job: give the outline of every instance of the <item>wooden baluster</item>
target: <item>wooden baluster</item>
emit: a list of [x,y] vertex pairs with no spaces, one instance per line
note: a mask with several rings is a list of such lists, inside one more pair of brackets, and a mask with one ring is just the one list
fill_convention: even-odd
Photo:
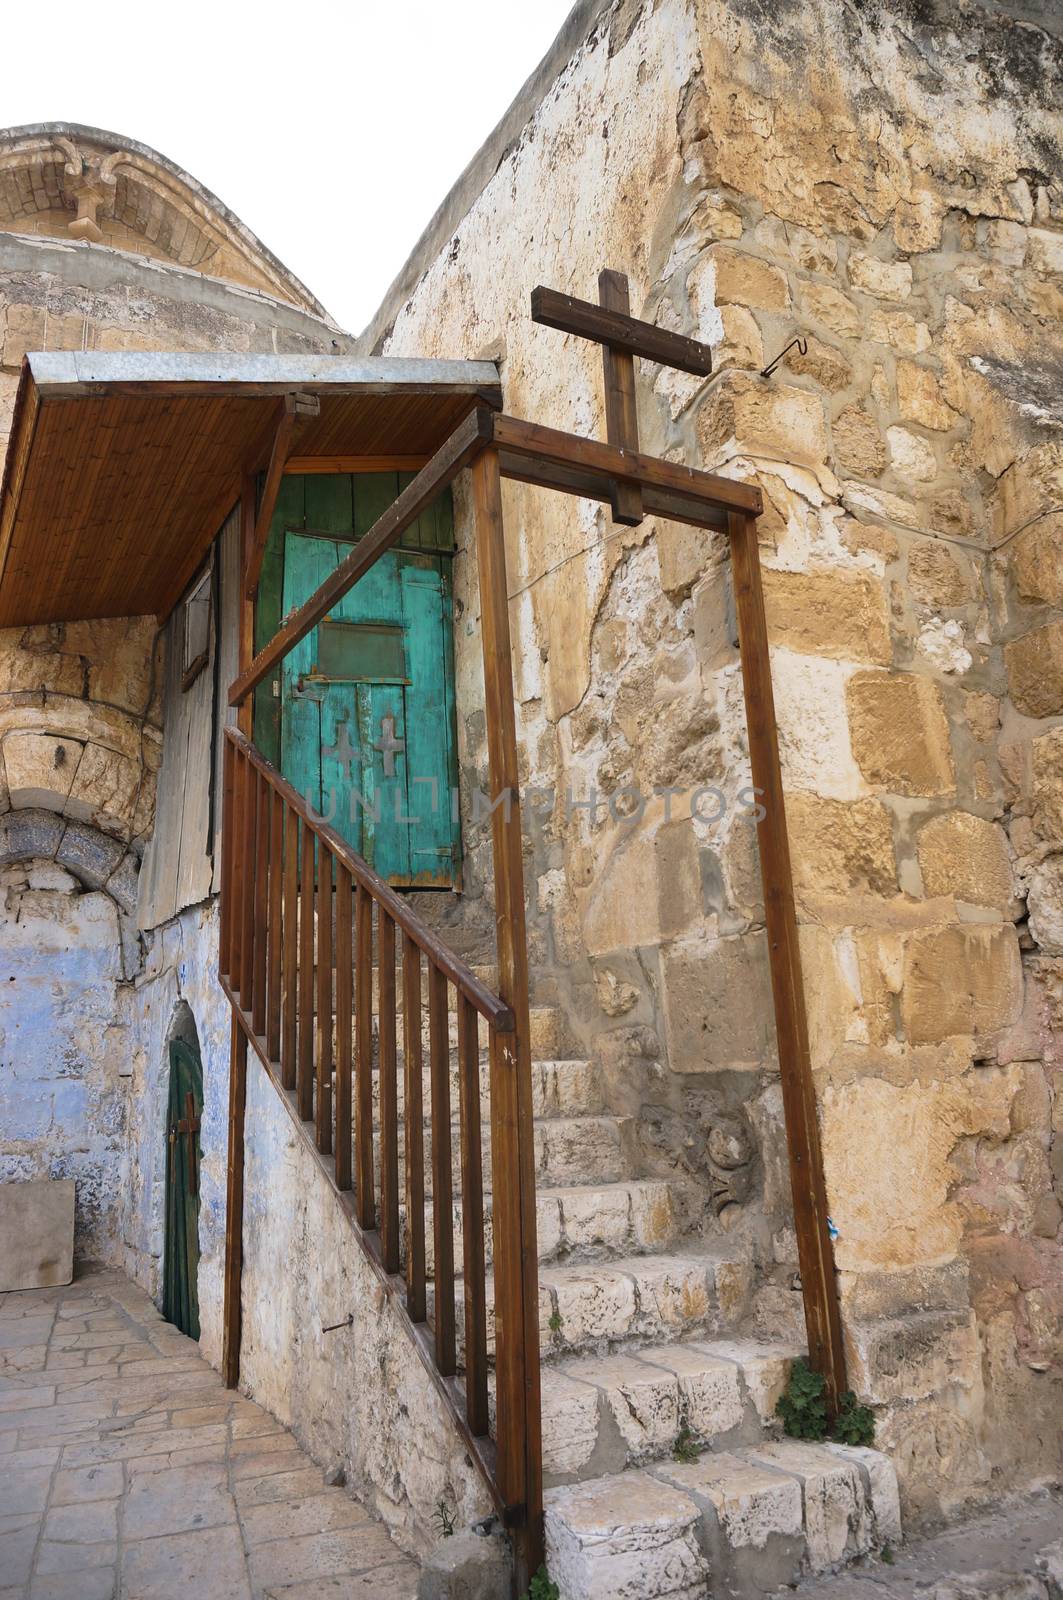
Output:
[[222,827],[221,878],[219,944],[219,972],[223,977],[231,978],[232,944],[231,932],[232,922],[232,867],[234,776],[235,752],[229,740],[223,738]]
[[453,1375],[456,1369],[455,1339],[453,1184],[450,1109],[450,1060],[447,1003],[447,979],[433,963],[429,963],[429,994],[431,1124],[435,1305],[435,1364],[443,1376]]
[[254,882],[256,851],[257,794],[257,772],[246,758],[244,764],[242,839],[240,853],[240,872],[242,879],[240,1001],[242,1010],[249,1012],[251,1007],[254,939]]
[[461,1199],[465,1317],[466,1408],[470,1428],[475,1436],[486,1435],[489,1427],[488,1404],[484,1213],[481,1134],[478,1017],[475,1007],[459,993],[457,1035],[461,1165]]
[[487,449],[471,466],[483,653],[500,998],[512,1008],[516,1025],[512,1034],[490,1029],[493,1256],[496,1316],[496,1383],[499,1488],[519,1521],[515,1537],[517,1592],[526,1587],[543,1559],[543,1519],[538,1280],[533,1117],[528,1009],[528,976],[519,795],[508,593],[498,452]]
[[373,908],[371,895],[359,884],[356,899],[355,979],[357,1039],[355,1127],[357,1217],[363,1229],[370,1230],[375,1226],[373,1138],[372,1049],[372,928]]
[[378,912],[378,1067],[380,1146],[380,1225],[382,1261],[386,1272],[393,1273],[399,1270],[398,1130],[397,1084],[395,966],[396,954],[395,923],[381,907]]
[[332,1149],[333,988],[332,941],[332,894],[333,858],[330,850],[320,841],[318,851],[317,932],[316,1082],[317,1086],[315,1128],[317,1147],[323,1153],[330,1153]]
[[297,996],[299,907],[298,875],[299,871],[299,820],[295,810],[285,805],[283,889],[282,1020],[280,1061],[282,1087],[292,1091],[296,1082]]
[[403,934],[403,1021],[406,1241],[407,1312],[414,1323],[424,1322],[426,1318],[426,1276],[423,1117],[423,1065],[420,950],[411,937]]
[[336,1092],[335,1113],[335,1166],[337,1187],[348,1191],[352,1184],[352,1066],[353,994],[352,903],[352,881],[350,871],[338,860],[336,867],[335,917]]
[[267,961],[267,930],[269,874],[270,828],[269,788],[265,776],[258,773],[256,785],[256,843],[254,873],[254,949],[251,1006],[252,1032],[257,1036],[263,1036],[265,1029]]
[[313,1119],[313,1027],[314,985],[314,907],[315,845],[314,834],[304,821],[302,829],[299,896],[298,1042],[297,1059],[297,1101],[300,1118],[305,1122]]
[[284,804],[280,793],[270,787],[269,791],[271,812],[269,878],[269,905],[267,935],[268,959],[268,980],[266,1022],[266,1051],[269,1061],[278,1061],[280,1051],[283,861]]

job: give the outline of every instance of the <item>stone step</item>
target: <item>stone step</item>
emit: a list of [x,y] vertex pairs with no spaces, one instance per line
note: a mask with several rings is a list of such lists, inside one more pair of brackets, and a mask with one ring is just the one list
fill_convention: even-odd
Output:
[[[533,1115],[537,1118],[595,1114],[606,1111],[600,1065],[596,1062],[582,1059],[533,1061],[531,1073]],[[485,1049],[480,1055],[480,1080],[481,1102],[485,1124],[489,1105],[490,1070],[488,1054]],[[405,1102],[402,1049],[398,1053],[397,1096],[400,1115]],[[449,1073],[451,1106],[459,1105],[456,1061],[451,1060]],[[430,1103],[430,1067],[425,1063],[422,1074],[422,1095],[425,1107]],[[375,1069],[373,1079],[374,1107],[379,1105],[379,1074]]]
[[[545,1187],[586,1186],[620,1183],[634,1170],[637,1156],[634,1119],[602,1115],[537,1119],[533,1128],[536,1183]],[[451,1167],[455,1186],[460,1188],[460,1141],[458,1123],[451,1122]],[[430,1144],[431,1123],[424,1122],[426,1196],[432,1196],[432,1174]],[[484,1128],[482,1140],[484,1183],[491,1183],[491,1138]],[[404,1189],[404,1122],[398,1125],[400,1190]],[[379,1138],[374,1135],[374,1170],[379,1174],[380,1164]]]
[[[538,1256],[541,1265],[576,1261],[587,1262],[634,1254],[670,1250],[699,1225],[703,1200],[694,1182],[674,1179],[634,1179],[617,1183],[537,1189],[536,1200]],[[430,1204],[426,1206],[426,1258],[428,1277],[434,1276],[433,1212]],[[461,1204],[454,1204],[454,1256],[456,1271],[462,1268]],[[492,1259],[491,1194],[485,1194],[485,1252],[488,1265]],[[405,1206],[399,1207],[404,1223]]]
[[[545,1265],[539,1273],[539,1319],[541,1358],[545,1364],[579,1353],[609,1354],[624,1346],[667,1342],[689,1335],[723,1332],[733,1329],[748,1311],[751,1269],[742,1259],[701,1250],[687,1254],[628,1256],[604,1263]],[[494,1353],[494,1279],[487,1274],[487,1338],[489,1355]],[[464,1357],[464,1296],[460,1282],[455,1295],[460,1360]]]
[[802,1352],[795,1347],[749,1341],[695,1341],[656,1345],[602,1358],[584,1356],[542,1368],[543,1475],[548,1486],[612,1474],[672,1455],[680,1432],[693,1448],[724,1448],[761,1443],[767,1429],[775,1428],[774,1408],[787,1383],[792,1362]]
[[751,1600],[810,1573],[822,1573],[902,1538],[896,1476],[890,1461],[877,1451],[782,1440],[723,1452],[708,1451],[689,1464],[671,1462],[547,1490],[545,1520],[548,1570],[566,1600],[703,1600],[707,1593]]
[[[569,1049],[569,1033],[559,1010],[556,1006],[531,1006],[529,1012],[529,1035],[531,1056],[536,1061],[563,1058]],[[451,1051],[457,1048],[457,1022],[456,1013],[453,1008],[448,1011],[448,1043]],[[398,1043],[401,1049],[403,1025],[401,1002],[401,990],[397,992],[396,1031]],[[422,1032],[423,1048],[427,1053],[429,1038],[429,1027],[427,1004],[422,1005]],[[376,991],[374,987],[372,1019],[374,1041],[377,1035],[379,1019],[377,1009]],[[480,1045],[487,1046],[487,1025],[481,1021],[479,1031]],[[335,1047],[335,1026],[332,1039]]]

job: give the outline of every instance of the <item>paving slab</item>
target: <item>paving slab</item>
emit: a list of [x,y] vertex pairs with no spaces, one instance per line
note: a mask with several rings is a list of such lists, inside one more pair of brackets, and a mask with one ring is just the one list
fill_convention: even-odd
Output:
[[163,1321],[146,1295],[118,1273],[93,1270],[66,1286],[0,1294],[0,1600],[245,1600],[415,1600],[420,1567],[394,1544],[381,1522],[350,1491],[325,1485],[322,1472],[274,1417],[245,1397],[226,1390],[193,1343]]

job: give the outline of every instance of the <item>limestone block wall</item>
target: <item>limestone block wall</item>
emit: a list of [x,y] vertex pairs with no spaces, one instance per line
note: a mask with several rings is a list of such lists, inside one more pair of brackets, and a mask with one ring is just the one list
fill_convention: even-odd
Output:
[[[743,0],[603,4],[553,82],[526,104],[523,131],[481,156],[476,184],[454,194],[365,339],[390,354],[493,356],[501,362],[507,410],[577,432],[604,434],[599,352],[530,323],[527,296],[539,281],[591,299],[602,265],[629,272],[635,313],[713,343],[719,372],[708,381],[643,367],[639,420],[647,449],[762,485],[761,541],[818,1096],[854,1387],[878,1409],[879,1437],[896,1459],[910,1516],[950,1509],[998,1484],[1056,1470],[1060,1403],[1059,1096],[1053,1037],[1060,955],[1060,646],[1058,390],[1063,240],[1057,32],[999,6],[942,7]],[[763,1332],[793,1327],[800,1314],[777,1109],[777,1080],[727,551],[717,539],[654,520],[622,530],[599,509],[508,484],[505,496],[535,978],[561,995],[578,1038],[614,1062],[616,1083],[679,1147],[699,1105],[738,1115],[760,1144],[765,1207],[743,1226],[759,1273],[755,1320]],[[456,563],[461,759],[470,788],[484,770],[474,551]],[[490,900],[486,828],[467,827],[469,897]],[[805,340],[767,380],[758,371],[798,335]]]

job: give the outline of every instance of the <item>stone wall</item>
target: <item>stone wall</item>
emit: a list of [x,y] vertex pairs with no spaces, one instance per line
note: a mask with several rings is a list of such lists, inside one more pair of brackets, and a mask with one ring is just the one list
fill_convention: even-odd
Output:
[[[951,1509],[999,1484],[1057,1469],[1061,1370],[1059,1084],[1053,1039],[1063,947],[1059,728],[1063,707],[1060,422],[1049,410],[1058,389],[1063,231],[1058,104],[1061,53],[1053,25],[988,6],[897,5],[745,0],[621,0],[605,7],[551,87],[527,107],[524,129],[478,159],[479,182],[446,202],[453,233],[426,241],[399,281],[416,287],[381,307],[367,340],[388,353],[498,358],[509,412],[582,433],[604,434],[599,351],[530,323],[527,298],[537,282],[592,299],[602,265],[629,272],[635,313],[713,344],[718,374],[708,381],[643,366],[639,416],[646,449],[762,485],[761,540],[816,1078],[854,1387],[878,1408],[880,1438],[896,1457],[910,1516]],[[758,1328],[792,1328],[800,1311],[779,1141],[774,1049],[727,551],[719,540],[655,520],[620,529],[599,508],[507,484],[505,494],[522,775],[529,787],[527,866],[535,981],[560,994],[582,1044],[606,1052],[647,1113],[687,1114],[690,1090],[728,1081],[760,1139],[768,1189],[764,1228],[749,1238],[760,1272]],[[484,756],[474,552],[456,563],[460,751],[467,786],[483,778]],[[489,902],[487,829],[469,824],[467,891]],[[758,370],[799,334],[806,342],[765,380]]]

